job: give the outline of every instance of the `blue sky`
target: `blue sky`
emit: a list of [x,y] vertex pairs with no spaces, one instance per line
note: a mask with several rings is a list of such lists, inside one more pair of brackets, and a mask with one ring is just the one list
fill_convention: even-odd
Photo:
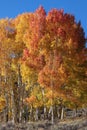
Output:
[[83,29],[84,27],[85,36],[87,36],[87,12],[86,14],[87,10],[87,0],[0,0],[0,19],[2,18],[6,18],[6,17],[10,18],[14,18],[15,17],[19,14],[21,14],[25,12],[34,12],[41,4],[45,9],[47,13],[50,9],[54,8],[61,9],[61,8],[64,9],[64,12],[72,14],[75,16],[77,23],[80,19]]

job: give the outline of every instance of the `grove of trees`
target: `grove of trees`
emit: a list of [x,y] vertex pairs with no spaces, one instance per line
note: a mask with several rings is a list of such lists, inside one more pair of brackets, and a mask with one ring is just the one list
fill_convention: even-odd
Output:
[[39,120],[41,117],[41,113],[44,113],[44,119],[49,118],[48,114],[50,112],[52,123],[55,117],[62,119],[64,114],[64,108],[66,107],[72,109],[83,108],[87,107],[87,54],[86,41],[85,34],[80,22],[76,22],[74,16],[70,14],[64,12],[63,10],[53,9],[46,14],[44,9],[41,5],[35,12],[31,13],[26,13],[19,15],[13,19],[0,19],[0,113],[4,113],[6,120],[13,120],[16,122],[21,122],[22,120],[33,121]]

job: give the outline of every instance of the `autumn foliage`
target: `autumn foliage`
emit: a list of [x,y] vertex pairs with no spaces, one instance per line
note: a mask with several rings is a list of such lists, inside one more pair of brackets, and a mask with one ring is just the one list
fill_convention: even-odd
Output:
[[[62,105],[66,107],[74,108],[76,106],[81,107],[87,105],[87,100],[86,102],[87,94],[87,55],[86,40],[84,32],[80,22],[77,23],[74,16],[70,14],[64,12],[64,10],[52,9],[47,14],[41,5],[35,12],[31,13],[26,13],[19,15],[13,19],[1,19],[0,22],[0,72],[1,70],[0,77],[0,95],[1,93],[0,102],[0,111],[3,111],[6,107],[10,120],[14,115],[15,121],[22,119],[23,118],[19,115],[23,115],[19,113],[25,112],[25,107],[27,106],[29,110],[28,111],[32,108],[32,112],[36,110],[46,107],[48,109],[55,106],[55,104],[59,106]],[[17,114],[20,118],[15,116]]]

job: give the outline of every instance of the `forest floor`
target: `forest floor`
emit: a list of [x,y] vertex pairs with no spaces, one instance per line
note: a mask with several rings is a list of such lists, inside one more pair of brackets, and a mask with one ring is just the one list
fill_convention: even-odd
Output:
[[19,124],[15,124],[11,122],[9,122],[5,124],[1,124],[0,126],[0,130],[87,130],[87,117],[80,117],[78,118],[68,119],[64,119],[60,121],[61,120],[56,120],[52,125],[51,121],[42,121],[34,122],[30,122]]

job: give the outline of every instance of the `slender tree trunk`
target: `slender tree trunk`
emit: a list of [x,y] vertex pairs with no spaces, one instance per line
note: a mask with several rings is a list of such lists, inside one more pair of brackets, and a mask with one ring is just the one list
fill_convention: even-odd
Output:
[[30,121],[34,121],[34,110],[33,105],[31,105],[30,116]]
[[51,106],[52,110],[51,113],[51,120],[53,125],[54,121],[54,117],[53,106],[53,82],[51,78],[51,88],[52,90],[51,89],[52,93]]
[[11,96],[12,102],[12,109],[11,107],[12,111],[12,121],[15,122],[15,113],[14,104],[14,100],[13,89],[12,90]]
[[36,108],[35,117],[35,121],[38,121],[38,108]]
[[79,106],[75,105],[75,118],[77,115],[77,111],[78,107]]
[[57,111],[58,119],[60,119],[60,111],[59,106]]
[[18,64],[18,87],[19,101],[19,122],[22,122],[22,116],[23,106],[23,102],[22,95],[23,97],[22,92],[23,87],[22,84],[22,80],[20,68],[20,64]]
[[61,110],[61,121],[64,117],[64,107],[62,105]]
[[42,88],[42,97],[44,108],[43,107],[44,111],[44,119],[46,119],[46,108],[45,103],[44,92],[44,88]]
[[[51,105],[52,110],[51,113],[51,117],[52,125],[54,122],[54,118],[53,105],[53,88],[54,90],[53,86],[54,88],[53,84],[53,80],[52,73],[50,79],[51,92],[52,92]],[[53,55],[51,52],[50,55],[50,67],[51,73],[53,69],[54,71],[54,59],[53,61],[54,57],[54,52]]]

